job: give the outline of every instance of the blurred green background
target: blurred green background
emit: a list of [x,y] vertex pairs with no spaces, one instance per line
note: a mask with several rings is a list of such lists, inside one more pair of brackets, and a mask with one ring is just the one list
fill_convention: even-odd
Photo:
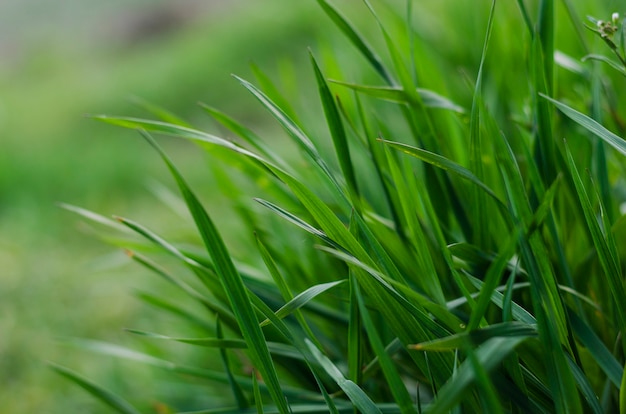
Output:
[[[3,0],[0,5],[0,413],[36,413],[109,412],[101,404],[48,369],[45,361],[63,364],[136,400],[169,398],[170,403],[186,396],[175,385],[164,382],[157,371],[64,347],[58,340],[71,337],[94,338],[127,344],[133,340],[121,327],[145,328],[162,322],[152,320],[153,313],[132,296],[135,288],[150,286],[152,279],[135,266],[127,266],[125,255],[82,230],[80,218],[56,206],[58,202],[70,203],[108,215],[115,213],[136,219],[163,231],[179,226],[165,208],[152,208],[158,202],[153,182],[165,181],[167,174],[157,157],[136,134],[102,124],[83,115],[100,113],[137,116],[148,116],[131,102],[136,96],[163,106],[198,125],[207,127],[208,119],[196,104],[200,100],[255,124],[261,124],[254,101],[229,74],[251,78],[250,62],[275,70],[307,58],[306,51],[321,28],[316,22],[321,16],[313,2],[262,1],[230,0],[200,1],[119,0],[104,2],[77,0]],[[189,175],[199,182],[207,172],[191,143],[164,142]],[[188,408],[195,407],[194,401],[185,401]]]
[[[230,73],[254,80],[250,65],[253,61],[299,101],[293,104],[307,112],[319,111],[308,61],[307,47],[335,55],[346,67],[325,69],[336,77],[350,79],[350,72],[363,73],[356,55],[343,55],[347,43],[338,39],[314,1],[255,0],[112,0],[105,2],[82,0],[1,0],[0,13],[0,413],[38,413],[109,412],[101,404],[47,368],[46,360],[68,366],[133,401],[152,401],[146,412],[162,412],[158,400],[192,409],[211,406],[207,384],[198,384],[131,363],[82,352],[62,344],[64,338],[96,338],[160,354],[167,346],[157,348],[122,331],[122,327],[149,329],[160,326],[172,327],[161,331],[183,334],[174,320],[162,319],[135,298],[132,291],[161,288],[148,273],[129,264],[123,253],[102,243],[78,217],[56,206],[60,202],[81,206],[105,215],[118,214],[138,221],[160,232],[188,237],[177,218],[164,205],[158,182],[170,183],[167,173],[155,154],[136,133],[98,123],[84,114],[150,116],[132,102],[134,96],[161,105],[203,129],[215,128],[195,102],[203,101],[272,136],[275,126]],[[415,18],[428,60],[419,63],[441,69],[441,77],[423,80],[431,88],[468,107],[472,99],[466,79],[475,79],[490,0],[421,2]],[[515,58],[523,55],[523,45],[508,27],[522,27],[514,2],[502,2],[495,26],[488,64],[499,68],[485,84],[487,101],[490,95],[508,96],[513,104],[521,104],[527,94],[524,65]],[[163,143],[195,187],[210,193],[215,186],[205,161],[191,143],[164,139]],[[572,28],[565,24],[558,27],[557,47],[577,59],[584,55]],[[574,2],[581,17],[589,13],[607,17],[620,2],[604,1],[602,10],[583,0]],[[350,18],[360,20],[360,30],[374,32],[375,25],[367,18],[362,2],[336,2],[343,9],[360,10]],[[185,351],[177,360],[198,361],[205,357],[173,344],[168,352]],[[397,10],[403,10],[405,0],[388,1]],[[307,125],[311,129],[322,129],[324,125]],[[219,199],[208,209],[219,207]]]

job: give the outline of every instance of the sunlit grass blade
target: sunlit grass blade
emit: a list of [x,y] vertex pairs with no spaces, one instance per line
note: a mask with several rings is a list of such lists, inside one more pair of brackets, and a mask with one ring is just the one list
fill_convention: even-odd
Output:
[[[321,294],[341,284],[346,282],[346,280],[341,280],[339,281],[326,283],[313,286],[297,295],[291,300],[274,313],[280,320],[290,315],[297,310],[301,308]],[[266,320],[261,322],[260,326],[265,326],[269,324],[270,320]]]
[[59,206],[64,209],[71,212],[75,213],[82,217],[91,221],[124,233],[129,233],[129,229],[121,224],[117,221],[94,212],[80,207],[64,203],[60,203]]
[[594,60],[602,62],[607,64],[622,74],[622,75],[626,76],[626,68],[619,62],[613,60],[603,55],[590,54],[583,57],[583,61],[588,60]]
[[[371,86],[344,82],[335,80],[331,80],[331,82],[375,98],[392,102],[415,105],[419,104],[413,98],[411,94],[407,94],[402,88],[383,86]],[[416,91],[425,107],[430,108],[444,109],[459,113],[464,113],[467,111],[464,108],[445,97],[430,90],[417,87]]]
[[154,132],[195,141],[218,145],[249,157],[264,164],[266,161],[258,155],[231,142],[217,136],[194,129],[180,126],[159,121],[155,121],[126,117],[113,117],[105,115],[100,115],[93,118],[106,123],[136,130],[143,131]]
[[615,357],[593,330],[591,326],[587,325],[578,315],[570,311],[569,316],[572,328],[577,338],[587,349],[598,365],[607,376],[614,386],[619,388],[623,374],[623,368]]
[[48,365],[57,373],[73,382],[110,407],[115,411],[122,414],[141,414],[137,410],[126,401],[114,394],[106,390],[76,373],[64,367],[53,364]]
[[248,344],[250,356],[262,375],[266,383],[274,401],[283,414],[287,414],[289,410],[284,398],[280,383],[263,334],[259,326],[245,286],[235,267],[223,241],[212,221],[195,195],[190,189],[178,171],[156,143],[149,135],[143,134],[149,143],[158,151],[174,177],[193,217],[204,242],[205,246],[213,261],[217,272],[238,322],[243,336]]

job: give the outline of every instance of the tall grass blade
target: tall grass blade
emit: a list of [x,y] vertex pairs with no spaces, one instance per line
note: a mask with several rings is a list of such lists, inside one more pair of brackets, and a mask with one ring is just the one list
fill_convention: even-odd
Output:
[[[424,408],[424,414],[442,414],[447,413],[460,403],[462,399],[469,391],[469,387],[477,382],[476,373],[473,366],[470,361],[464,361],[456,371],[455,375],[438,392],[435,401]],[[481,347],[477,348],[475,352],[478,362],[483,368],[487,372],[494,370],[500,363],[505,358],[513,352],[517,346],[526,339],[514,337],[512,338],[494,338],[484,343]]]
[[374,414],[383,414],[380,410],[361,388],[353,382],[345,378],[339,369],[311,342],[307,339],[304,339],[311,353],[315,359],[345,393],[347,397],[351,400],[355,407],[362,411],[363,413]]
[[244,338],[248,344],[251,358],[261,373],[266,383],[274,401],[282,414],[288,414],[289,410],[284,398],[280,383],[263,334],[259,326],[245,286],[231,259],[226,247],[212,221],[195,195],[190,189],[174,165],[151,137],[144,133],[144,137],[160,154],[175,179],[193,217],[204,242],[205,246],[215,265],[217,273],[221,281]]
[[[579,200],[582,206],[585,218],[596,252],[600,264],[608,283],[609,289],[613,297],[617,319],[616,326],[623,337],[626,332],[626,310],[623,305],[626,301],[626,290],[624,287],[622,269],[616,244],[611,232],[610,226],[604,219],[599,222],[586,189],[583,184],[568,147],[566,147],[567,151],[567,160],[570,170],[571,176],[574,182]],[[601,210],[601,216],[604,215],[601,200],[598,200]],[[621,343],[623,349],[626,350],[626,343],[622,338]]]
[[315,74],[319,92],[329,129],[331,134],[339,164],[351,194],[358,197],[359,193],[354,167],[351,159],[349,146],[345,129],[338,109],[331,91],[311,51],[310,54],[311,61]]
[[378,74],[390,85],[394,84],[393,78],[389,73],[380,59],[372,49],[367,44],[361,35],[359,35],[352,25],[337,11],[335,7],[325,0],[317,0],[318,3],[324,11],[334,23],[361,53],[371,65]]
[[[250,406],[250,405],[241,387],[237,382],[232,371],[227,353],[225,347],[220,347],[219,350],[223,366],[236,402],[239,409],[244,409]],[[216,329],[215,329],[218,340],[223,340],[223,332],[219,316],[216,319]],[[258,384],[255,384],[255,392],[258,392]]]
[[[337,281],[316,285],[300,293],[275,312],[276,318],[282,319],[290,315],[307,304],[318,296],[327,291],[341,284],[346,282],[346,280]],[[270,322],[268,319],[260,323],[260,327],[267,326]]]
[[359,287],[355,279],[352,279],[353,287],[358,303],[363,325],[368,336],[370,342],[389,385],[395,401],[398,404],[402,414],[411,413],[417,413],[416,409],[392,359],[387,353],[376,327],[365,304],[365,300],[361,294]]
[[[417,105],[420,103],[415,100],[413,94],[407,94],[402,88],[385,86],[372,86],[350,83],[334,80],[329,81],[333,83],[378,99],[398,103],[402,103],[410,105]],[[417,88],[416,91],[419,96],[422,103],[425,107],[430,108],[443,109],[462,114],[466,112],[465,108],[455,103],[449,99],[431,90],[421,88]]]
[[553,104],[564,114],[569,118],[603,140],[618,151],[624,155],[626,155],[626,141],[622,138],[613,133],[591,118],[556,100],[544,95],[542,95],[544,99],[548,100]]

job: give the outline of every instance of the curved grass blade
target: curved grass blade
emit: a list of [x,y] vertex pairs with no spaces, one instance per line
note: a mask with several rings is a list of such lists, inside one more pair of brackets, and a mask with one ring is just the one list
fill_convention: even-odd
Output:
[[212,259],[233,311],[238,322],[243,336],[249,347],[249,352],[252,360],[262,374],[274,401],[283,414],[288,414],[289,410],[282,391],[280,383],[263,334],[260,328],[246,288],[240,275],[237,271],[222,239],[212,221],[205,210],[173,164],[157,144],[147,133],[143,133],[144,138],[157,150],[168,167],[176,181],[201,235],[207,250]]
[[610,131],[596,121],[589,117],[558,101],[545,95],[541,94],[543,98],[549,101],[553,104],[564,114],[569,118],[597,136],[624,155],[626,155],[626,141]]
[[[283,319],[299,309],[318,296],[326,291],[346,282],[345,280],[338,281],[315,285],[300,293],[274,313],[278,319]],[[266,319],[259,325],[262,327],[269,325],[270,321]]]
[[257,134],[231,117],[216,109],[207,105],[201,103],[200,106],[204,110],[213,118],[223,126],[244,140],[250,145],[266,157],[270,159],[278,165],[284,167],[287,165],[285,161],[273,151],[271,149]]
[[411,345],[408,347],[411,349],[427,351],[448,351],[462,348],[468,344],[476,346],[482,345],[486,341],[496,337],[519,337],[528,338],[537,336],[537,326],[519,322],[506,322],[504,323],[494,324],[482,329],[467,331],[444,338],[439,339],[426,343]]
[[595,392],[586,375],[583,371],[569,355],[567,359],[577,385],[589,407],[594,414],[601,414],[605,412],[601,405]]
[[[456,371],[455,375],[440,389],[434,402],[428,405],[424,410],[424,414],[442,414],[447,413],[457,405],[468,391],[469,387],[476,382],[476,373],[470,361],[464,361]],[[516,347],[526,339],[525,337],[515,337],[507,338],[497,337],[489,340],[475,351],[478,362],[484,369],[488,373],[494,369],[508,356],[514,351]]]
[[331,189],[335,192],[345,211],[349,211],[351,207],[343,188],[339,183],[311,140],[299,126],[278,106],[267,96],[261,91],[249,82],[236,76],[235,77],[274,117],[299,146],[313,161],[318,167],[330,184],[332,184]]
[[[119,358],[134,361],[168,371],[190,376],[227,385],[228,383],[228,377],[221,371],[215,371],[194,366],[181,365],[124,347],[104,342],[82,339],[74,339],[66,342],[70,345],[94,352]],[[295,399],[314,401],[319,401],[319,393],[295,387],[283,386],[282,389],[285,396],[293,397]],[[237,382],[247,390],[252,390],[252,381],[247,377],[236,376]],[[263,392],[270,395],[267,384],[264,381],[260,386]]]
[[[219,349],[224,369],[226,374],[232,391],[239,409],[244,409],[250,406],[248,401],[239,384],[236,380],[231,368],[229,359],[225,347],[220,347]],[[216,319],[216,329],[215,329],[218,340],[223,340],[223,332],[219,316]],[[255,392],[258,392],[258,384],[255,384]]]
[[49,363],[49,365],[55,372],[80,386],[99,400],[121,414],[141,414],[134,407],[120,397],[104,389],[76,373],[64,367]]
[[[130,329],[126,329],[128,332],[149,338],[173,341],[202,347],[226,349],[247,349],[248,347],[245,340],[239,339],[200,338],[182,338],[174,337],[138,330]],[[268,348],[271,354],[294,359],[303,360],[302,354],[297,349],[292,346],[277,342],[267,342]]]
[[304,339],[312,355],[321,366],[331,377],[344,392],[354,405],[357,408],[364,413],[371,414],[383,414],[380,410],[360,387],[353,382],[345,378],[339,369],[334,365],[330,359],[321,353],[321,352],[312,342],[307,339]]
[[208,321],[201,318],[178,306],[178,304],[171,303],[159,297],[143,292],[139,292],[135,294],[139,299],[154,307],[168,312],[181,318],[186,321],[194,324],[197,326],[202,328],[208,332],[212,333],[214,332],[214,328]]
[[149,113],[157,117],[161,120],[168,123],[177,125],[188,128],[192,128],[191,124],[188,123],[170,111],[160,106],[139,97],[135,96],[130,99],[132,103],[145,110]]
[[[626,291],[624,287],[620,261],[616,244],[611,232],[611,229],[604,216],[602,201],[598,200],[601,210],[600,215],[602,220],[599,221],[593,208],[589,197],[579,174],[568,146],[566,144],[567,161],[579,200],[582,206],[585,218],[600,264],[608,283],[615,305],[616,316],[617,316],[616,324],[622,335],[626,334],[626,310],[623,305],[626,301]],[[622,340],[622,346],[626,351],[626,343]]]
[[323,10],[366,59],[380,76],[390,85],[394,84],[393,78],[389,73],[380,59],[372,49],[367,44],[361,35],[359,35],[351,24],[332,6],[325,0],[316,0]]
[[353,164],[351,158],[346,132],[338,109],[335,100],[325,79],[311,51],[310,58],[315,74],[319,92],[327,122],[332,138],[339,164],[348,186],[352,194],[358,197],[359,192]]
[[492,190],[475,176],[472,172],[458,164],[440,155],[407,144],[385,140],[381,140],[383,143],[414,157],[418,158],[425,162],[443,170],[451,172],[460,177],[469,181],[483,189],[486,193],[494,199],[503,211],[508,211],[504,204]]
[[363,296],[362,296],[356,279],[352,278],[351,286],[357,299],[361,317],[361,320],[380,365],[396,402],[398,404],[402,414],[411,413],[418,413],[405,386],[391,357],[387,352],[374,323],[366,306]]
[[613,60],[602,55],[590,54],[583,57],[582,61],[590,60],[594,60],[602,62],[607,64],[619,72],[626,77],[626,68],[620,63]]
[[[414,101],[411,94],[407,94],[402,88],[396,87],[372,86],[349,83],[335,80],[329,80],[333,83],[367,95],[379,99],[397,103],[403,103],[416,106],[418,102]],[[420,98],[423,105],[428,108],[444,109],[459,113],[465,113],[467,110],[449,99],[431,90],[420,88],[415,89]]]

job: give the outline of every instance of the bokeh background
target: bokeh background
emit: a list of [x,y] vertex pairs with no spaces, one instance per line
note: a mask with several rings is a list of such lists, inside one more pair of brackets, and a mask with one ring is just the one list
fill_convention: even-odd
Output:
[[[200,101],[219,108],[272,139],[277,127],[230,74],[253,80],[252,62],[277,81],[304,116],[319,110],[306,48],[333,55],[347,72],[363,73],[363,61],[342,51],[350,49],[312,0],[108,0],[0,0],[0,413],[107,413],[101,404],[47,368],[47,361],[67,366],[135,402],[148,401],[145,412],[165,412],[159,401],[190,410],[215,404],[207,386],[134,363],[93,354],[66,345],[67,338],[96,338],[156,354],[173,354],[182,362],[211,364],[201,352],[160,343],[158,347],[124,332],[122,328],[184,333],[175,321],[158,314],[136,298],[136,291],[162,289],[153,276],[130,264],[124,253],[104,243],[85,221],[58,206],[60,202],[80,206],[108,216],[115,214],[128,217],[179,240],[193,236],[168,207],[176,208],[167,190],[171,183],[161,161],[137,134],[97,122],[85,114],[149,116],[137,103],[138,98],[163,106],[202,129],[216,129],[196,103]],[[470,105],[472,88],[466,84],[478,68],[489,0],[450,0],[438,2],[421,2],[415,20],[430,60],[424,65],[438,65],[451,74],[445,84],[429,85],[464,106]],[[498,59],[487,65],[508,65],[507,77],[487,79],[485,97],[493,93],[522,102],[525,68],[515,58],[523,55],[523,44],[506,28],[520,26],[514,2],[501,2],[491,47]],[[191,143],[164,140],[163,144],[198,191],[218,194],[209,163]],[[349,13],[365,34],[376,30],[360,0],[334,2]],[[558,48],[577,59],[583,55],[572,28],[564,24],[557,28]],[[583,0],[574,2],[580,15],[608,16],[621,2],[607,0],[600,7]],[[217,194],[207,208],[222,211],[224,201]],[[402,11],[405,0],[389,1]],[[369,36],[373,43],[381,37]]]
[[[319,14],[313,2],[295,2],[235,0],[172,1],[138,0],[87,1],[83,0],[4,0],[0,2],[0,413],[88,413],[109,412],[99,402],[49,370],[46,361],[65,365],[134,400],[171,397],[170,402],[186,397],[175,383],[171,384],[155,370],[71,349],[62,343],[68,338],[95,338],[123,344],[134,342],[122,327],[144,328],[161,323],[133,295],[133,290],[151,286],[151,277],[130,264],[122,252],[103,243],[74,215],[58,207],[59,202],[81,206],[109,216],[114,213],[134,218],[165,232],[179,226],[165,208],[152,208],[158,203],[167,174],[157,157],[136,134],[96,122],[84,114],[148,115],[132,102],[138,97],[163,106],[197,125],[209,127],[208,119],[196,104],[200,100],[260,126],[264,122],[253,100],[229,74],[251,78],[250,62],[272,71],[286,70],[307,59],[306,46],[311,46],[321,26],[315,22]],[[164,143],[191,178],[201,183],[208,172],[193,145],[180,142]]]

